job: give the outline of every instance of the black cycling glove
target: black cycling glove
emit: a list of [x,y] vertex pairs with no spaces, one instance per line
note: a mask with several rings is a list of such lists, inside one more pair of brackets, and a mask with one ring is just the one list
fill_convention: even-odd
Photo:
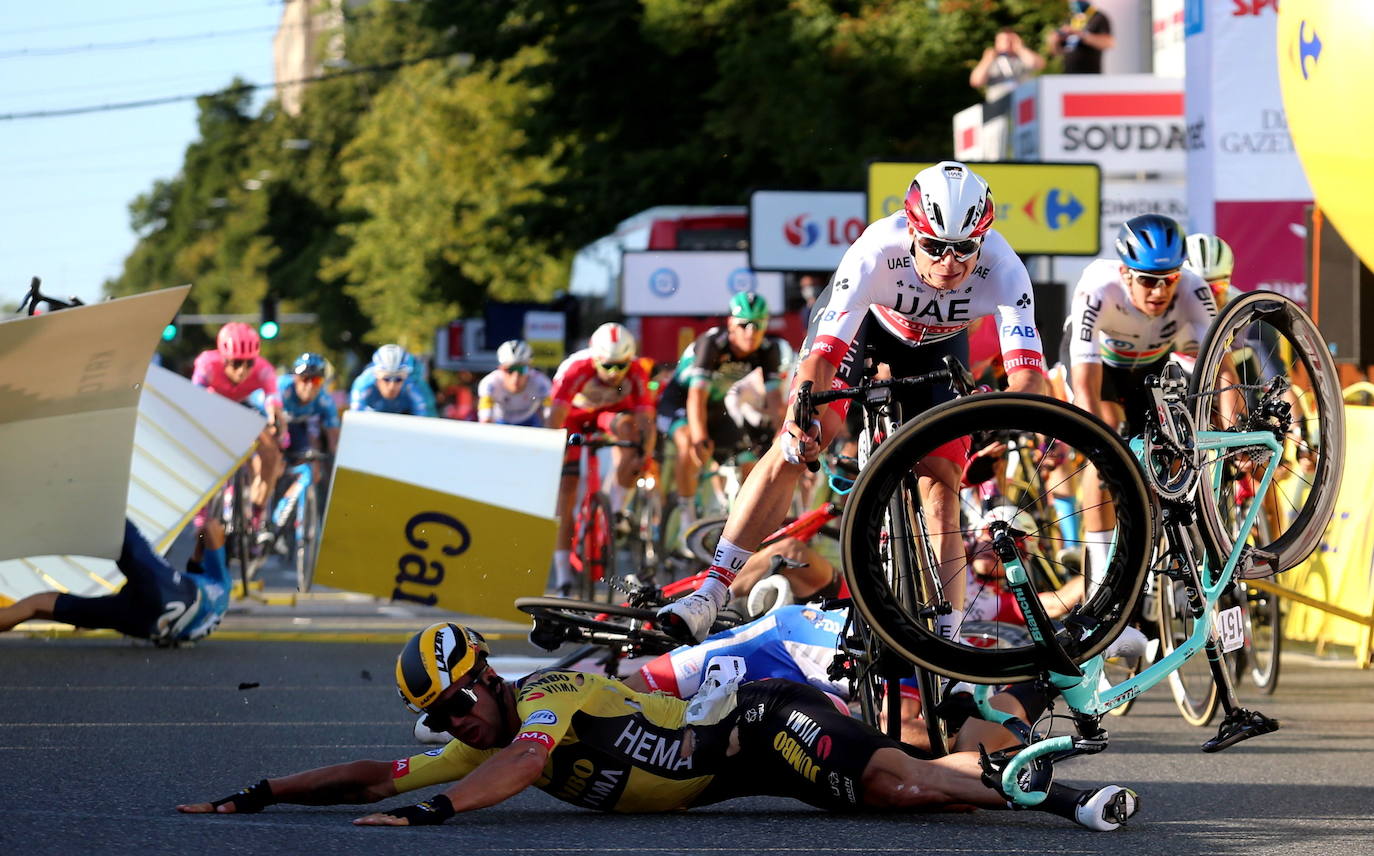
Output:
[[245,788],[228,797],[212,802],[211,805],[216,808],[227,803],[233,803],[236,813],[256,813],[277,802],[273,795],[268,780],[264,779],[258,783]]
[[413,826],[441,824],[456,814],[449,798],[441,792],[424,802],[391,810],[385,814],[405,819]]

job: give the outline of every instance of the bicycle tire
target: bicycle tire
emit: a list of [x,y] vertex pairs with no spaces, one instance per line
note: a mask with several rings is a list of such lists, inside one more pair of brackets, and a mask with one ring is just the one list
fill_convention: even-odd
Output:
[[1269,695],[1276,690],[1280,673],[1283,633],[1281,598],[1273,593],[1247,587],[1246,595],[1247,625],[1247,644],[1246,649],[1247,673],[1251,681],[1262,694]]
[[708,567],[714,562],[714,553],[728,518],[724,516],[716,516],[701,519],[692,524],[683,535],[684,548],[690,553],[693,558]]
[[[1316,416],[1293,414],[1305,440],[1296,444],[1312,460],[1313,472],[1306,476],[1297,465],[1281,465],[1281,472],[1306,483],[1307,491],[1296,510],[1283,511],[1280,506],[1285,496],[1275,483],[1263,501],[1273,503],[1287,525],[1267,543],[1256,545],[1276,555],[1273,572],[1282,572],[1298,565],[1315,550],[1334,511],[1344,458],[1344,406],[1332,357],[1311,318],[1294,301],[1273,292],[1253,291],[1229,303],[1212,324],[1204,340],[1188,389],[1197,428],[1225,428],[1214,415],[1214,402],[1221,384],[1220,369],[1236,341],[1245,341],[1255,350],[1261,374],[1270,368],[1291,378],[1299,364],[1309,380],[1310,390],[1295,382],[1292,387],[1300,405],[1312,405]],[[1208,490],[1212,500],[1199,502],[1202,535],[1208,547],[1219,557],[1228,557],[1235,540],[1225,526],[1224,495]],[[1280,341],[1264,343],[1267,329],[1288,341],[1292,356],[1283,355]],[[1204,464],[1202,485],[1214,485],[1216,460]],[[1261,388],[1265,382],[1262,376],[1249,379],[1248,389]]]
[[[1184,720],[1195,726],[1207,726],[1215,716],[1220,700],[1220,694],[1204,652],[1199,651],[1168,675],[1168,681],[1177,707]],[[1160,659],[1169,655],[1192,634],[1195,622],[1188,608],[1184,586],[1165,575],[1158,576],[1160,605],[1159,613]]]
[[300,534],[294,546],[296,578],[298,591],[302,593],[308,592],[312,586],[319,545],[318,540],[319,526],[320,522],[316,486],[312,483],[307,489],[303,505],[299,512],[302,517],[300,524]]
[[638,567],[629,571],[638,574],[642,582],[651,581],[657,577],[663,562],[663,555],[660,551],[663,516],[663,496],[653,488],[639,487],[635,495],[636,500],[631,518],[634,529],[630,535],[635,544],[633,552]]
[[881,522],[888,499],[915,463],[947,442],[960,441],[966,449],[978,441],[969,434],[990,425],[1049,436],[1080,452],[1097,470],[1115,504],[1118,520],[1116,541],[1102,584],[1088,601],[1074,609],[1087,626],[1072,644],[1071,657],[1080,664],[1105,649],[1131,617],[1146,572],[1153,527],[1153,498],[1145,484],[1142,469],[1118,436],[1097,418],[1052,398],[1022,393],[991,393],[946,402],[913,418],[878,447],[857,480],[841,525],[844,569],[856,609],[887,645],[910,661],[953,678],[985,683],[1005,683],[1029,680],[1043,673],[1053,661],[1044,648],[1034,644],[1011,648],[980,649],[941,638],[928,627],[928,620],[909,611],[893,596],[879,552]]
[[230,505],[230,533],[228,537],[232,543],[239,562],[240,576],[244,597],[248,596],[250,584],[256,575],[256,568],[252,559],[252,534],[249,523],[251,516],[250,484],[245,467],[241,466],[232,477],[233,499]]
[[[601,493],[594,493],[578,518],[573,544],[573,550],[577,557],[575,589],[584,601],[596,601],[598,580],[609,580],[613,572],[614,550],[609,502]],[[608,585],[604,602],[609,602],[610,590]]]

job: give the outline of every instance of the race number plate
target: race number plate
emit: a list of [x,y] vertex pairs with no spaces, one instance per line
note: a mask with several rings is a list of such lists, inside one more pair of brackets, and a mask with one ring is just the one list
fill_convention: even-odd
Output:
[[1244,643],[1243,615],[1241,606],[1234,606],[1221,612],[1218,617],[1217,626],[1223,652],[1228,653],[1236,650],[1242,647]]

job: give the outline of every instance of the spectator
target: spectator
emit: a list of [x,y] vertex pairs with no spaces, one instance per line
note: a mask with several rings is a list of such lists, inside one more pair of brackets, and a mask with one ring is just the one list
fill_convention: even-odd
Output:
[[800,311],[802,326],[804,330],[809,324],[812,311],[817,298],[825,286],[820,277],[814,274],[802,274],[798,280],[799,290],[804,303]]
[[996,35],[993,46],[986,48],[981,59],[971,72],[969,81],[972,88],[986,88],[986,100],[993,101],[1011,92],[1019,84],[1044,68],[1045,61],[1042,56],[1026,47],[1020,36],[1010,27],[1001,29]]
[[1063,74],[1101,74],[1102,52],[1115,46],[1109,19],[1086,0],[1069,0],[1070,18],[1064,25],[1050,33],[1047,41],[1051,52],[1063,57]]

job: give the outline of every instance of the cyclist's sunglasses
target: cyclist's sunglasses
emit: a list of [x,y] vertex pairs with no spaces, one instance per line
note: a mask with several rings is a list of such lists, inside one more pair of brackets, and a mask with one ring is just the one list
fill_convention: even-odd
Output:
[[964,239],[957,241],[947,241],[919,235],[914,241],[914,245],[921,254],[937,262],[948,252],[952,253],[956,262],[964,262],[974,257],[981,249],[982,237]]
[[626,362],[608,363],[598,363],[598,366],[603,370],[609,372],[622,372],[628,370],[631,362],[625,361]]
[[230,359],[225,363],[228,368],[237,369],[241,369],[251,367],[255,361],[251,359]]
[[378,380],[382,382],[393,383],[400,383],[406,381],[406,376],[401,374],[396,374],[392,375],[382,375],[378,377]]
[[323,376],[317,375],[311,375],[299,374],[295,376],[297,381],[310,386],[319,386],[323,384],[324,380]]
[[743,328],[752,331],[765,329],[766,322],[762,322],[737,318],[733,318],[732,321],[736,327]]
[[516,365],[509,365],[500,367],[505,373],[523,374],[530,368],[526,365],[518,364]]
[[446,731],[451,721],[465,717],[470,714],[477,702],[477,695],[470,685],[460,689],[447,699],[432,705],[425,711],[426,715],[422,722],[425,727],[436,732]]
[[1135,282],[1145,289],[1150,290],[1157,288],[1172,286],[1177,283],[1181,276],[1181,271],[1175,271],[1163,274],[1154,274],[1131,270],[1131,275]]

